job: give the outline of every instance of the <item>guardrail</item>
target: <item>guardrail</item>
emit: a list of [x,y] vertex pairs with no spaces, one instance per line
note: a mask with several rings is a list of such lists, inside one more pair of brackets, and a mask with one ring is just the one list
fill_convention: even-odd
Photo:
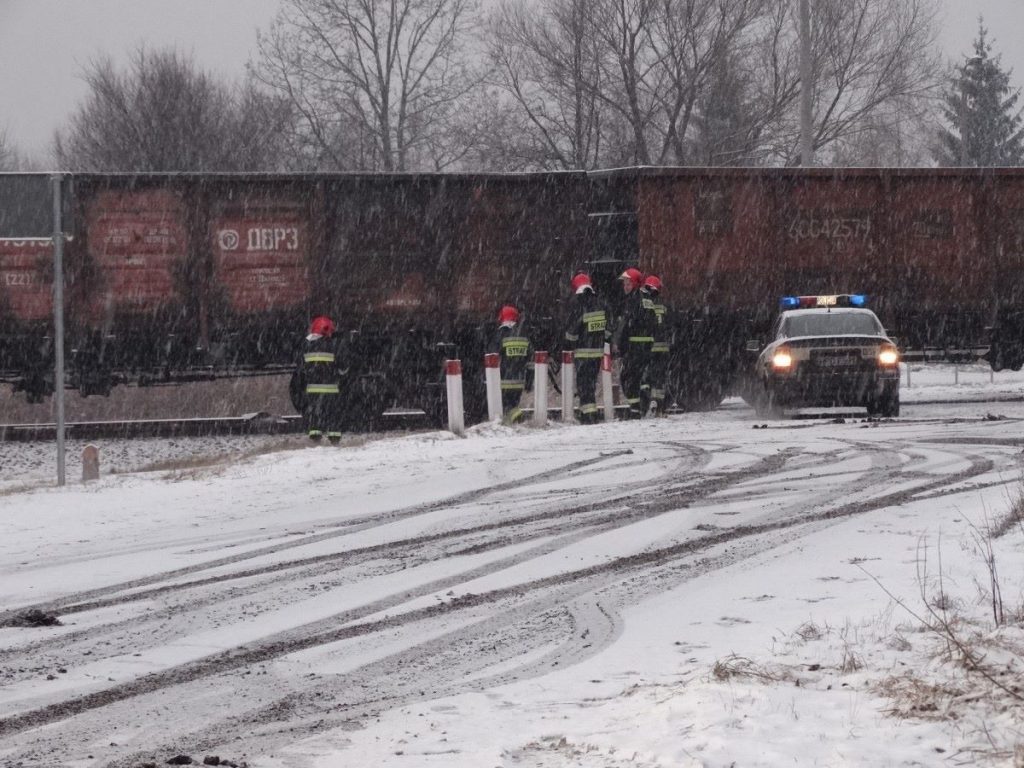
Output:
[[977,362],[983,360],[989,349],[988,347],[950,348],[943,348],[934,347],[930,348],[901,350],[900,355],[904,362]]

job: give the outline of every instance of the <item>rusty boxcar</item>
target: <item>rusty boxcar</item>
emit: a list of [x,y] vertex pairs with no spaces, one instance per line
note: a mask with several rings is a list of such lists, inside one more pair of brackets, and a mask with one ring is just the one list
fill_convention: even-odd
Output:
[[[571,272],[589,267],[614,307],[621,299],[613,278],[629,263],[662,275],[673,331],[671,388],[678,403],[688,408],[712,407],[731,389],[744,366],[746,341],[764,336],[781,294],[819,292],[866,292],[889,331],[908,349],[940,348],[952,356],[984,348],[993,366],[1019,368],[1024,361],[1021,271],[1024,266],[1024,170],[696,169],[634,168],[590,173],[335,175],[82,175],[70,177],[71,238],[65,250],[67,345],[71,352],[67,385],[103,395],[117,382],[146,383],[286,370],[311,314],[329,313],[348,336],[361,364],[354,390],[370,414],[396,403],[440,409],[443,358],[458,355],[465,361],[469,409],[482,411],[480,361],[485,335],[497,305],[511,301],[523,307],[538,345],[557,348]],[[46,241],[0,239],[0,375],[37,398],[51,389],[52,246]]]

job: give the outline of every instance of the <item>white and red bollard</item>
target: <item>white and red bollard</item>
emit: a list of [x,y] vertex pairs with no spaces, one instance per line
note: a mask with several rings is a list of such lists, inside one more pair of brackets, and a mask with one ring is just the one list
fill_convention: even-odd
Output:
[[536,351],[534,357],[534,425],[543,426],[547,424],[548,393],[547,389],[548,381],[548,351]]
[[496,353],[487,353],[484,357],[485,383],[488,411],[488,417],[491,422],[500,422],[503,416],[503,408],[501,391],[500,366],[500,355]]
[[446,373],[448,420],[449,430],[457,435],[463,435],[465,430],[461,361],[457,359],[448,359],[446,363]]
[[612,376],[612,358],[609,344],[605,344],[605,347],[601,365],[601,380],[602,398],[604,417],[605,421],[613,421],[615,417],[614,398]]
[[574,353],[571,351],[562,351],[561,378],[562,404],[562,419],[563,423],[571,423],[574,419],[574,395],[575,385],[574,362]]

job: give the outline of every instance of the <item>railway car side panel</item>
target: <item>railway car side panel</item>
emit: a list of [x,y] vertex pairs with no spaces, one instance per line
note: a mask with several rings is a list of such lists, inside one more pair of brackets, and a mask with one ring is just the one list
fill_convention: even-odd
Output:
[[86,317],[95,322],[104,322],[112,315],[160,315],[182,304],[184,291],[183,277],[186,270],[187,236],[181,199],[172,189],[159,188],[127,190],[113,189],[98,192],[86,205],[87,256],[95,268],[90,305],[79,308]]
[[211,227],[214,277],[222,287],[228,310],[237,315],[247,315],[306,306],[309,294],[309,222],[303,206],[284,201],[270,202],[262,198],[255,204],[233,204],[214,215]]
[[82,224],[69,250],[68,267],[69,292],[68,325],[72,382],[84,394],[107,394],[116,381],[135,376],[144,380],[169,377],[171,367],[185,364],[176,358],[178,349],[190,349],[196,311],[190,300],[195,273],[190,258],[186,212],[178,179],[87,176],[79,178],[76,191],[77,218]]
[[992,330],[988,360],[995,370],[1006,368],[1017,370],[1024,366],[1024,179],[1015,174],[1001,173],[995,177],[991,196],[992,210],[990,222],[992,232],[982,243],[982,247],[990,249],[992,278],[990,294]]
[[200,261],[207,262],[211,279],[198,286],[200,303],[207,315],[210,361],[217,366],[238,369],[263,368],[270,365],[289,365],[294,359],[295,350],[308,325],[312,287],[314,230],[310,214],[316,187],[312,181],[249,182],[242,180],[232,183],[208,185],[196,191],[197,197],[206,201],[207,220],[196,225],[206,230]]
[[520,177],[486,177],[472,187],[464,228],[460,237],[453,285],[455,299],[459,311],[490,322],[498,307],[505,303],[516,303],[536,322],[557,317],[568,290],[568,282],[574,270],[584,268],[587,257],[585,242],[584,178],[580,175],[533,175]]
[[335,315],[340,328],[359,331],[363,326],[379,328],[403,318],[436,317],[434,313],[443,310],[457,222],[461,222],[464,203],[454,183],[428,177],[359,177],[332,181],[328,187],[326,204],[330,225],[330,236],[323,262],[318,264],[316,302]]
[[659,272],[665,282],[672,331],[669,386],[678,402],[691,410],[716,406],[730,387],[743,363],[745,341],[754,333],[758,315],[766,312],[764,295],[781,282],[776,238],[771,226],[772,188],[759,177],[733,171],[646,176],[641,180],[640,223],[641,267]]
[[16,391],[25,391],[30,402],[38,402],[53,391],[53,345],[52,341],[53,285],[53,250],[49,241],[0,239],[0,380],[12,382]]
[[41,240],[22,240],[0,239],[0,323],[49,323],[53,313],[53,248],[49,241]]
[[990,261],[983,257],[982,233],[986,225],[985,203],[979,179],[952,173],[926,174],[912,173],[892,174],[887,187],[885,199],[889,227],[885,253],[888,269],[888,280],[873,291],[879,298],[879,316],[905,349],[943,348],[951,353],[984,344],[991,279]]

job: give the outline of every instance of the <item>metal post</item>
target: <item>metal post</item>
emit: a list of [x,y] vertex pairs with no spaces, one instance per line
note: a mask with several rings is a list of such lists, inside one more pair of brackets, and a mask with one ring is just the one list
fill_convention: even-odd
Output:
[[807,167],[814,165],[814,154],[812,134],[812,95],[813,91],[812,80],[810,11],[810,0],[800,0],[799,10],[800,16],[800,81],[801,85],[800,114],[800,129],[801,165]]
[[54,393],[56,412],[57,486],[64,486],[66,481],[65,468],[65,410],[64,387],[64,319],[63,309],[64,297],[63,253],[64,239],[62,216],[62,180],[60,175],[55,174],[51,177],[53,193],[53,234],[54,268],[53,291],[55,367],[54,372]]

